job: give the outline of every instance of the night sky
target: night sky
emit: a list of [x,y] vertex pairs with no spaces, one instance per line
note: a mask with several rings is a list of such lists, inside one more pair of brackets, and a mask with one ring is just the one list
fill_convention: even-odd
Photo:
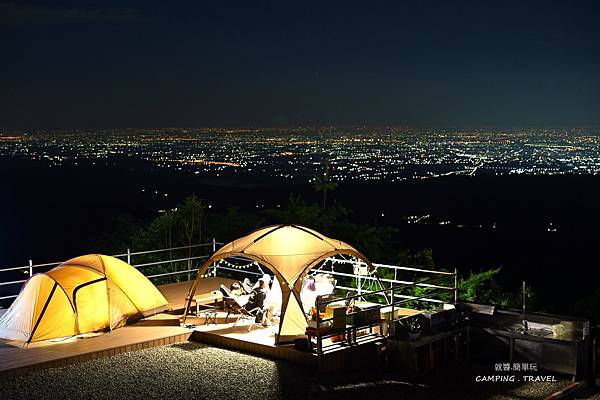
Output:
[[388,2],[220,1],[215,0],[184,3],[169,7],[170,1],[123,2],[0,2],[0,45],[2,50],[0,88],[0,129],[51,128],[348,125],[403,125],[419,127],[459,127],[567,126],[600,125],[600,1],[392,1]]

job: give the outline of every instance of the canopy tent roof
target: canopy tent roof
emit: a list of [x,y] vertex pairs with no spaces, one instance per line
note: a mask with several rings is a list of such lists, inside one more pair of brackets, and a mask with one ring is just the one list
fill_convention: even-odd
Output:
[[[292,224],[281,224],[261,228],[241,238],[226,244],[210,257],[199,269],[197,278],[190,290],[190,299],[195,293],[199,280],[208,268],[217,261],[231,257],[244,257],[255,261],[267,268],[276,276],[282,289],[282,304],[279,334],[277,338],[277,343],[281,343],[286,338],[304,334],[307,323],[301,306],[300,293],[303,278],[311,269],[327,258],[340,254],[350,255],[362,260],[372,269],[370,261],[353,247],[342,241],[329,238],[309,228]],[[191,301],[189,299],[184,315],[184,321],[187,315]]]
[[150,315],[170,308],[167,301],[154,285],[142,273],[123,261],[109,256],[96,254],[77,257],[67,261],[47,272],[34,275],[25,284],[16,300],[0,319],[0,337],[11,340],[30,342],[72,336],[107,329],[112,329],[122,326],[130,318]]

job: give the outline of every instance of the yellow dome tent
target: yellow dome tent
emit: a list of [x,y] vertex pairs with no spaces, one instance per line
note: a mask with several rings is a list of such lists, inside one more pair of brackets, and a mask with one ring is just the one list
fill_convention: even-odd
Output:
[[[243,257],[257,262],[272,272],[278,280],[282,290],[282,302],[279,332],[276,338],[277,344],[289,341],[299,335],[304,335],[307,323],[301,304],[300,294],[303,278],[312,269],[325,259],[341,254],[353,256],[363,261],[372,269],[372,265],[368,259],[351,246],[341,241],[329,238],[311,229],[297,225],[289,224],[281,224],[258,229],[246,236],[226,244],[210,257],[199,269],[197,277],[190,290],[188,299],[192,298],[196,291],[200,280],[210,266],[219,260],[231,257]],[[191,300],[188,300],[183,317],[184,323],[190,307]]]
[[45,273],[36,274],[27,281],[16,300],[0,319],[0,338],[26,342],[37,341],[72,336],[107,329],[113,329],[125,325],[128,319],[152,315],[171,308],[165,298],[147,278],[132,266],[114,257],[103,255],[85,255],[67,261]]

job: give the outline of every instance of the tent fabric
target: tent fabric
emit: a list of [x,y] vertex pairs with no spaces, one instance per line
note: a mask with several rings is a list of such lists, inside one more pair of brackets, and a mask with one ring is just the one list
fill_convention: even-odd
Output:
[[[292,224],[283,224],[264,227],[254,231],[246,236],[226,244],[211,256],[199,269],[197,277],[190,290],[189,300],[193,297],[202,276],[211,265],[222,259],[233,257],[242,257],[253,260],[270,270],[276,277],[281,287],[282,295],[282,301],[280,325],[276,343],[282,343],[305,333],[307,323],[300,300],[300,292],[304,276],[313,268],[326,258],[341,254],[350,255],[362,260],[372,269],[372,265],[367,258],[350,245],[339,240],[329,238],[309,228]],[[184,314],[184,322],[187,315],[191,301],[188,301]]]
[[115,329],[125,324],[128,319],[154,314],[170,308],[166,299],[148,279],[132,266],[119,259],[104,255],[95,254],[82,256],[69,260],[45,273],[37,274],[31,277],[25,284],[16,300],[0,319],[0,337],[6,339],[27,342],[66,337],[108,329]]

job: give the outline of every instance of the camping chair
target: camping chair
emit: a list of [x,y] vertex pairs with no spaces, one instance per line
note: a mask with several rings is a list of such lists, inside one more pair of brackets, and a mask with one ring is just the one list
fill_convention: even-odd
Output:
[[230,297],[228,298],[224,298],[224,303],[227,315],[224,322],[227,322],[229,315],[233,314],[237,317],[233,326],[236,326],[240,319],[253,320],[252,324],[248,328],[249,332],[253,326],[262,322],[256,322],[257,316],[263,311],[258,307],[254,308],[251,310],[247,310],[237,302],[236,298]]
[[236,319],[233,326],[236,326],[240,319],[250,319],[254,322],[249,326],[248,331],[250,331],[253,326],[260,323],[255,321],[259,313],[262,313],[262,310],[258,307],[254,308],[251,310],[247,310],[240,304],[236,298],[232,296],[227,288],[222,285],[220,289],[224,296],[223,298],[223,302],[224,310],[228,312],[225,319],[226,324],[230,315],[235,315]]

